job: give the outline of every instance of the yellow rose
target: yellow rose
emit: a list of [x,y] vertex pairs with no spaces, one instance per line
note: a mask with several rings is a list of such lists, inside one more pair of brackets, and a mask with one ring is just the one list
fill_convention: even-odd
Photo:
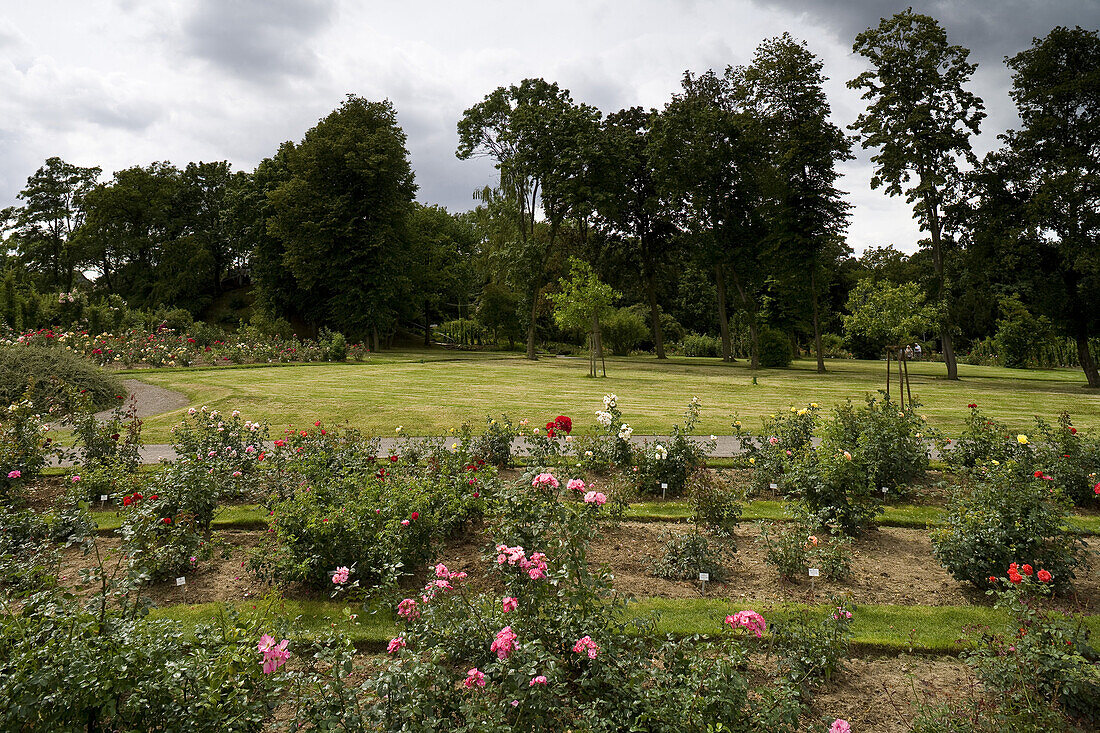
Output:
[[749,462],[749,463],[754,465],[755,463],[755,458],[750,457]]
[[1018,443],[1023,444],[1028,444],[1029,441],[1027,436],[1024,434],[1018,434],[1017,439]]

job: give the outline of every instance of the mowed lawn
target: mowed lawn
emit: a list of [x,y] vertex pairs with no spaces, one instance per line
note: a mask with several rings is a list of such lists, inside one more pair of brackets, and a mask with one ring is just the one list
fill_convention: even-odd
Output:
[[[665,433],[680,420],[689,399],[697,395],[704,405],[698,433],[730,434],[732,421],[738,417],[749,430],[757,429],[763,416],[813,401],[829,409],[849,399],[858,401],[884,387],[886,362],[829,360],[826,375],[817,374],[813,360],[796,361],[789,369],[765,369],[752,372],[745,361],[726,365],[717,359],[675,358],[660,362],[652,357],[613,358],[607,360],[608,378],[588,379],[585,358],[544,357],[533,363],[513,354],[436,351],[384,352],[363,363],[287,365],[242,368],[170,369],[127,372],[123,375],[185,393],[193,405],[228,411],[239,408],[245,418],[269,421],[275,434],[288,426],[310,426],[319,419],[329,424],[346,424],[376,435],[392,435],[399,424],[407,434],[442,434],[468,420],[479,431],[487,414],[526,418],[539,425],[562,413],[571,416],[580,432],[591,431],[605,392],[616,393],[625,419],[640,434]],[[952,437],[961,429],[970,403],[978,403],[984,413],[1021,431],[1031,431],[1035,414],[1054,421],[1060,412],[1069,411],[1078,427],[1100,428],[1100,393],[1086,389],[1079,369],[1022,370],[960,365],[961,382],[946,381],[942,363],[914,363],[909,366],[913,393],[930,423]],[[185,408],[146,420],[146,442],[167,442],[170,426],[180,420]]]

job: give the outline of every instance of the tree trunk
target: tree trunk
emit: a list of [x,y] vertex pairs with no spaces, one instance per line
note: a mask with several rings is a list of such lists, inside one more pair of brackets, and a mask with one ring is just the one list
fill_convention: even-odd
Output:
[[723,269],[720,264],[715,264],[715,271],[719,322],[722,341],[723,362],[735,362],[732,350],[732,346],[729,328],[726,300],[726,292]]
[[953,347],[953,343],[952,336],[950,332],[950,324],[944,326],[944,330],[941,334],[941,339],[944,358],[947,368],[947,378],[950,380],[958,380],[958,370],[956,358]]
[[886,385],[886,399],[890,400],[891,376],[891,358],[892,350],[887,347],[887,355],[886,372],[887,376]]
[[651,328],[655,345],[656,353],[658,359],[666,359],[662,331],[656,298],[655,285],[655,276],[653,264],[647,261],[645,268],[645,274],[647,294],[650,309],[651,321]]
[[[942,246],[941,226],[938,210],[938,204],[933,193],[929,192],[925,194],[925,204],[929,234],[932,246],[933,263],[936,280],[936,287],[935,300],[938,304],[944,302],[944,262]],[[958,380],[958,369],[951,336],[952,325],[949,313],[949,309],[945,309],[946,317],[940,335],[945,364],[947,369],[947,379],[952,380]],[[922,183],[927,179],[922,173]]]
[[531,315],[527,334],[526,357],[529,360],[537,360],[538,358],[535,352],[535,333],[538,299],[538,289],[533,293]]
[[424,347],[430,347],[431,343],[431,336],[430,317],[426,308],[424,315]]
[[372,325],[372,330],[373,348],[375,353],[379,352],[380,350],[379,334],[378,332],[377,325]]
[[811,290],[813,317],[813,321],[815,348],[817,360],[817,373],[826,373],[823,357],[823,352],[819,320],[819,310],[818,295],[816,285],[816,273],[811,268]]
[[1078,357],[1079,363],[1085,373],[1088,387],[1093,388],[1100,387],[1100,374],[1089,348],[1088,335],[1085,327],[1079,327],[1076,332],[1075,339],[1077,347]]
[[754,370],[759,368],[759,333],[755,308],[750,302],[745,291],[740,282],[736,269],[731,268],[735,286],[739,294],[740,299],[744,308],[749,315],[749,322],[751,345],[751,368]]
[[907,399],[911,410],[913,407],[913,402],[911,392],[911,387],[908,372],[908,358],[906,357],[902,363],[904,370],[904,375],[905,387]]

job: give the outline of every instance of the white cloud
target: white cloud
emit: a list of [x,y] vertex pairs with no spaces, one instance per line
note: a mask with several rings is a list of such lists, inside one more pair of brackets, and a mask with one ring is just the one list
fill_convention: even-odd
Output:
[[[491,162],[456,160],[456,124],[463,111],[496,87],[537,75],[556,81],[580,100],[610,112],[628,106],[661,107],[678,87],[682,73],[747,63],[760,40],[788,31],[807,42],[824,61],[835,122],[844,127],[862,107],[858,95],[844,86],[863,66],[851,52],[852,35],[896,8],[878,0],[803,2],[796,0],[639,0],[635,2],[567,0],[539,5],[500,0],[477,3],[360,3],[353,0],[167,0],[150,4],[127,0],[40,0],[11,8],[0,21],[0,207],[12,203],[26,179],[50,154],[110,171],[148,162],[229,159],[237,168],[250,168],[287,138],[296,140],[349,93],[393,101],[406,133],[422,201],[462,209],[472,206],[471,191],[494,180]],[[1011,0],[970,9],[938,0],[923,3],[941,18],[956,42],[973,44],[981,67],[974,83],[991,113],[976,147],[980,153],[996,145],[995,135],[1015,119],[1000,58],[1073,13],[1095,26],[1100,14],[1084,0],[1060,0],[1040,5]],[[858,159],[844,165],[841,182],[854,206],[849,239],[856,249],[887,243],[912,251],[919,236],[906,202],[869,189],[869,153],[857,149]]]

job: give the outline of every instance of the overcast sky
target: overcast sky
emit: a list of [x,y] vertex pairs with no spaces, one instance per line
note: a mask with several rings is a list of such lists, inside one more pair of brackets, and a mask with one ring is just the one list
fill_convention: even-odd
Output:
[[[678,88],[681,73],[748,63],[759,41],[789,31],[823,59],[836,124],[851,124],[861,107],[858,95],[844,87],[864,66],[850,51],[856,33],[908,5],[866,0],[669,0],[522,2],[357,2],[350,0],[0,0],[0,207],[13,204],[26,179],[50,156],[110,171],[156,161],[229,160],[236,169],[251,169],[285,140],[296,140],[348,94],[393,101],[406,134],[421,201],[460,210],[472,207],[471,191],[496,180],[489,162],[456,160],[456,123],[462,112],[496,87],[534,76],[552,80],[606,114],[627,106],[661,107]],[[933,15],[947,28],[950,42],[968,47],[979,67],[972,84],[989,112],[975,146],[979,155],[996,146],[996,135],[1016,122],[1003,57],[1021,50],[1058,24],[1100,28],[1100,0],[961,0],[957,2],[911,0],[915,10]],[[871,190],[869,152],[845,165],[841,183],[854,206],[848,241],[857,250],[889,243],[912,252],[919,235],[906,203]]]

